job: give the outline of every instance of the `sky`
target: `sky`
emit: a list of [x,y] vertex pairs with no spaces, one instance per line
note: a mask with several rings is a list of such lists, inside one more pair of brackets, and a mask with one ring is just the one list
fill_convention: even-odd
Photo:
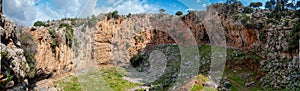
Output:
[[[101,13],[105,13],[117,10],[119,14],[126,15],[129,13],[133,14],[142,13],[158,13],[160,9],[165,9],[168,14],[174,14],[178,11],[181,11],[187,14],[187,10],[205,10],[207,5],[209,5],[212,3],[222,3],[227,0],[3,0],[3,14],[11,19],[15,22],[20,25],[31,26],[36,21],[40,21],[55,20],[68,17],[68,18],[79,17],[85,17],[93,15],[97,15]],[[251,1],[253,2],[257,0],[240,0],[245,6],[249,5]],[[265,2],[267,0],[258,0],[261,2]]]

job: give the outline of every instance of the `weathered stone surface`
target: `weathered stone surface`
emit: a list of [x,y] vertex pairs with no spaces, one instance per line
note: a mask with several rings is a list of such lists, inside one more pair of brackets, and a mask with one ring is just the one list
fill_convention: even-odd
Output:
[[[1,63],[0,75],[2,76],[0,82],[0,83],[4,85],[6,87],[0,87],[0,89],[12,88],[15,90],[23,90],[27,88],[26,86],[27,82],[24,81],[27,77],[30,68],[25,58],[23,49],[19,48],[20,44],[16,44],[18,43],[17,36],[15,36],[15,25],[13,22],[6,18],[2,16],[0,16],[1,17],[0,24],[1,24],[0,31],[0,35],[1,41],[0,45],[1,51],[1,59],[0,57]],[[9,83],[4,84],[2,83],[7,82]]]

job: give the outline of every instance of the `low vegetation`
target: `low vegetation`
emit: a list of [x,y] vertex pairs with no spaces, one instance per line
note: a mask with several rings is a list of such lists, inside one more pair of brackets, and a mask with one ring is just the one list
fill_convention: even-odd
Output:
[[49,35],[50,34],[52,40],[51,44],[51,48],[53,53],[56,53],[56,49],[54,48],[59,47],[60,42],[61,44],[61,39],[60,35],[55,32],[55,30],[51,29],[49,30],[48,31]]
[[300,33],[300,20],[297,20],[299,21],[295,21],[297,22],[295,23],[293,28],[289,35],[289,39],[288,44],[289,48],[288,46],[290,52],[296,52],[296,51],[299,47]]
[[[113,90],[118,91],[126,91],[133,88],[141,85],[141,83],[132,83],[125,80],[121,78],[126,75],[126,71],[122,68],[118,67],[104,67],[99,69],[100,70],[99,77],[102,77],[105,81],[106,84],[110,86]],[[80,91],[84,90],[82,89],[77,77],[75,76],[70,76],[61,80],[56,83],[56,86],[62,87],[64,91]],[[119,70],[123,70],[124,71],[119,71]],[[86,75],[84,76],[88,76],[90,75]],[[118,68],[118,72],[117,70]]]
[[183,12],[181,11],[177,11],[175,15],[179,16],[183,15]]
[[24,51],[24,55],[28,64],[30,68],[30,72],[27,74],[29,74],[29,78],[33,78],[35,73],[35,60],[36,62],[35,58],[36,50],[37,46],[34,41],[33,35],[31,35],[31,34],[27,32],[23,32],[19,37],[19,41],[21,42],[21,47]]
[[66,44],[70,47],[72,47],[72,44],[74,40],[74,33],[73,35],[74,31],[72,27],[72,26],[67,23],[61,23],[59,27],[60,28],[66,28],[65,39]]
[[49,27],[49,24],[47,24],[41,21],[36,21],[33,26],[40,26]]
[[108,20],[113,19],[119,19],[118,11],[112,11],[114,12],[109,12],[107,15]]

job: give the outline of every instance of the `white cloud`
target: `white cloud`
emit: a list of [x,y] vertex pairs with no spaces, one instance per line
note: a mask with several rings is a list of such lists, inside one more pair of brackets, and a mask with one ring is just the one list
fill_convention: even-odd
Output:
[[115,5],[117,6],[112,9],[115,10],[119,11],[120,14],[137,13],[146,13],[144,12],[151,13],[156,12],[158,11],[157,7],[156,7],[153,5],[146,4],[139,2],[141,1],[135,0],[127,0],[129,1],[125,1],[119,4],[120,5]]
[[20,23],[24,24],[29,23],[25,21],[31,21],[35,19],[36,11],[35,13],[36,9],[34,6],[34,0],[3,0],[3,13],[10,18],[11,18],[17,22]]
[[[94,13],[95,14],[105,13],[113,11],[118,11],[120,15],[121,14],[125,15],[129,13],[135,14],[138,13],[151,13],[156,12],[158,11],[158,7],[154,6],[156,5],[145,4],[144,1],[134,0],[128,0],[124,1],[122,0],[118,0],[123,2],[118,2],[118,4],[114,4],[114,6],[113,7],[101,6],[97,8],[96,9]],[[113,0],[108,0],[111,1],[115,1]]]
[[206,4],[202,4],[202,7],[206,7],[208,5]]
[[[44,21],[48,20],[59,19],[67,17],[84,17],[89,16],[93,14],[98,15],[96,14],[104,13],[116,10],[119,11],[119,14],[137,13],[156,12],[158,9],[153,5],[145,4],[144,1],[134,0],[125,0],[127,1],[119,0],[109,0],[100,4],[104,4],[102,5],[96,5],[97,1],[98,0],[51,0],[47,1],[41,0],[4,0],[3,2],[3,6],[4,14],[19,24],[31,26],[29,25],[32,25],[34,21],[40,20]],[[106,2],[106,4],[110,3],[111,5],[110,6],[104,5]]]

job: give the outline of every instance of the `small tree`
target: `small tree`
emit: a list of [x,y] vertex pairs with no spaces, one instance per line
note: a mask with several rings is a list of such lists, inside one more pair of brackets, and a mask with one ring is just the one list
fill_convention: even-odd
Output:
[[112,13],[112,17],[116,19],[118,19],[119,18],[118,11],[113,11]]
[[115,11],[111,12],[107,14],[108,18],[109,19],[113,19],[111,18],[118,19],[119,18],[118,11]]
[[40,26],[49,27],[49,25],[44,23],[45,22],[40,21],[36,21],[33,26]]
[[257,4],[258,8],[262,6],[262,2],[257,2]]
[[36,21],[34,24],[34,26],[43,26],[45,24],[41,21]]
[[267,1],[265,5],[265,8],[271,10],[272,10],[273,6],[273,4],[269,1]]
[[161,13],[165,13],[166,10],[164,9],[160,9],[159,12]]
[[132,14],[130,13],[128,13],[127,17],[131,17]]
[[59,28],[63,28],[64,26],[66,28],[65,39],[67,41],[65,41],[68,46],[71,47],[72,47],[72,45],[74,38],[74,33],[73,35],[74,31],[72,28],[72,26],[66,23],[61,23],[63,24],[60,24]]
[[295,7],[297,10],[300,6],[300,1],[297,1],[297,2],[295,6]]
[[226,4],[231,4],[236,0],[226,0]]
[[24,55],[28,64],[30,68],[30,71],[28,73],[29,78],[33,78],[35,74],[35,62],[36,60],[34,56],[35,56],[36,52],[37,45],[35,44],[33,35],[27,32],[22,32],[19,37],[18,39],[20,42],[22,46],[21,47],[24,51]]
[[249,6],[257,9],[258,8],[262,6],[262,3],[260,2],[252,2],[252,4],[251,2]]
[[176,15],[179,16],[183,15],[183,12],[182,11],[178,11],[177,10]]
[[248,14],[253,12],[254,11],[253,8],[249,7],[245,7],[243,11],[243,13],[248,13]]

